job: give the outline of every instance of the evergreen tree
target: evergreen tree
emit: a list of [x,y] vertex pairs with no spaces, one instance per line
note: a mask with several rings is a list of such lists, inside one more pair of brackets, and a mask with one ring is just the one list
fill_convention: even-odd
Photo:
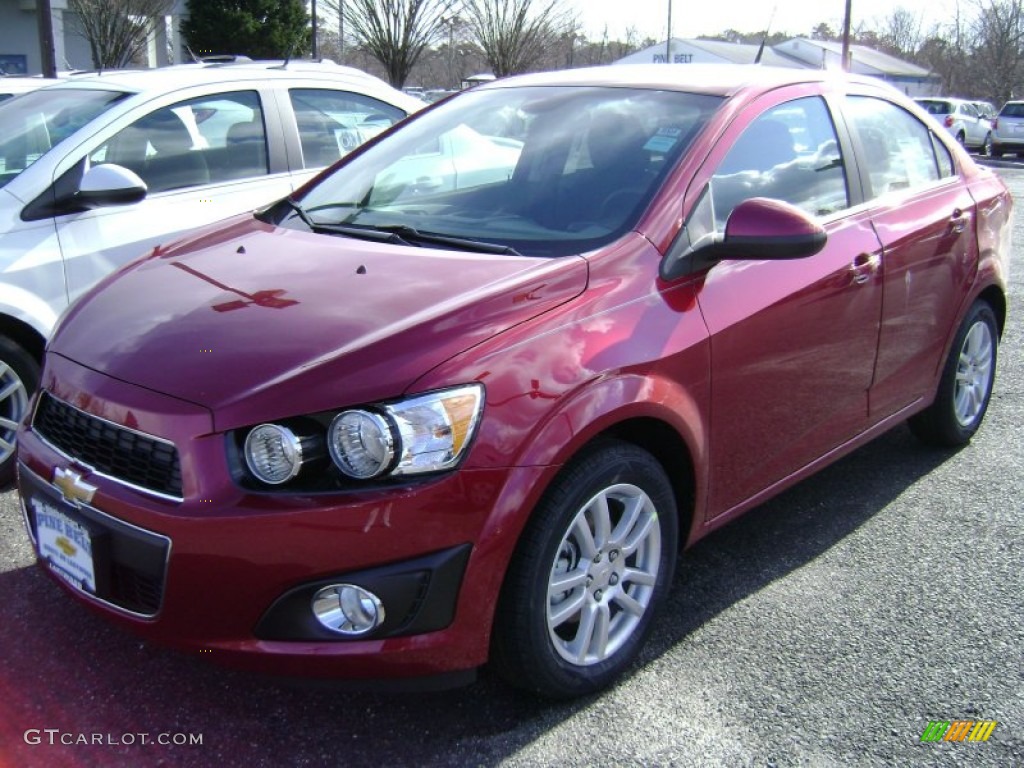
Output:
[[296,58],[307,54],[311,48],[310,20],[304,0],[188,0],[188,18],[182,23],[182,33],[191,51],[198,56],[214,54],[234,54],[245,55],[255,59]]

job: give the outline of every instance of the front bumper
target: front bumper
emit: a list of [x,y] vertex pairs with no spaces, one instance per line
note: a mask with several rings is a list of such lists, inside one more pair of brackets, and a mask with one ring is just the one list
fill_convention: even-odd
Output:
[[[539,468],[462,470],[400,486],[344,494],[304,495],[251,492],[232,482],[224,436],[196,426],[212,423],[200,408],[148,393],[61,360],[49,368],[43,385],[71,405],[173,442],[181,453],[183,499],[163,498],[91,470],[46,442],[29,423],[19,433],[20,480],[28,529],[35,541],[37,511],[47,503],[82,523],[95,536],[95,584],[89,589],[47,566],[58,582],[80,601],[150,641],[203,655],[211,660],[273,674],[332,677],[378,678],[434,675],[477,667],[486,661],[494,606],[513,540],[496,546],[487,531],[502,530],[504,541],[517,527],[504,521],[518,518],[526,490],[538,481]],[[355,640],[333,637],[313,620],[308,601],[318,586],[340,581],[362,584],[385,594],[388,621],[368,636]],[[68,503],[52,482],[56,468],[73,469],[96,491],[88,502]],[[128,593],[122,571],[133,569],[148,580],[145,601]]]

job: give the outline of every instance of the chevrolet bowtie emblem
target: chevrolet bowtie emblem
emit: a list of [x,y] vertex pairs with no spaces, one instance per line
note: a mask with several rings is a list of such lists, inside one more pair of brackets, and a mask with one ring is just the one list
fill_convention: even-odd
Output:
[[65,500],[76,506],[82,503],[90,503],[97,488],[84,482],[79,474],[74,471],[56,467],[53,474],[53,485],[60,490]]

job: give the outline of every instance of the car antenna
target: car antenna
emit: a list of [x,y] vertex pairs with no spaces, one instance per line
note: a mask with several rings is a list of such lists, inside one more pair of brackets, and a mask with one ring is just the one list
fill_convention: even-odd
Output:
[[182,43],[186,51],[191,58],[193,63],[202,63],[202,59],[198,56],[195,53],[187,43]]
[[275,69],[280,69],[284,70],[287,69],[289,63],[293,52],[297,44],[297,38],[290,43],[285,55],[283,63],[279,66],[273,67]]
[[754,60],[753,64],[760,64],[762,59],[766,43],[777,8],[777,6],[773,6],[772,12],[767,26],[763,36],[757,53]]

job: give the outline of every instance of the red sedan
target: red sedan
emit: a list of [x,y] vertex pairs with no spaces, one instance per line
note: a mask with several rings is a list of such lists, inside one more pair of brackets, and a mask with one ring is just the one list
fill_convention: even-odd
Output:
[[165,245],[102,282],[67,313],[49,344],[40,392],[19,434],[20,480],[26,523],[44,568],[78,600],[145,637],[228,663],[284,674],[385,678],[438,675],[461,679],[488,661],[512,682],[550,696],[576,696],[608,685],[634,661],[670,585],[679,551],[750,508],[905,420],[927,443],[966,444],[982,422],[992,393],[998,340],[1004,325],[1012,200],[1000,180],[975,162],[913,103],[876,79],[753,67],[619,66],[502,79],[441,102],[359,149],[285,201]]

